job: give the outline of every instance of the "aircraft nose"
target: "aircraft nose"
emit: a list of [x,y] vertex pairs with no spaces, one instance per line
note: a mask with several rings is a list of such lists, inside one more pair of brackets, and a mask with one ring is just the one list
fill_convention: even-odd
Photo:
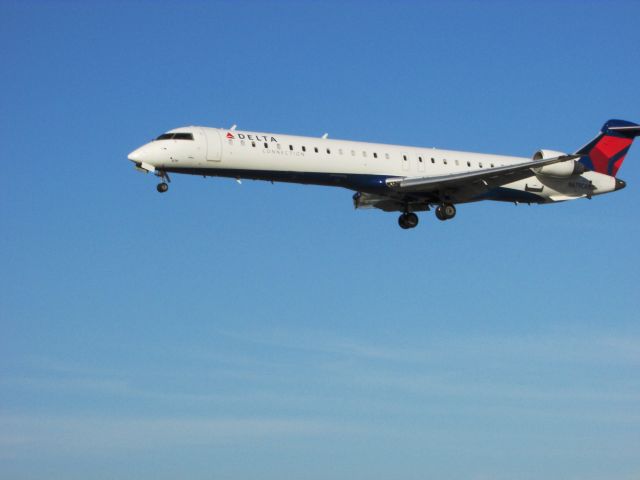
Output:
[[136,162],[140,162],[141,160],[141,148],[139,148],[135,150],[128,154],[127,158],[131,161]]
[[620,190],[626,187],[626,182],[622,180],[618,179],[616,179],[615,190]]

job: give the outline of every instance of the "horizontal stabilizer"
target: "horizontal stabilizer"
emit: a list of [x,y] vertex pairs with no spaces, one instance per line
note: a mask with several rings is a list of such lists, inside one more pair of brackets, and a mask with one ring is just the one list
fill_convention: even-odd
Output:
[[617,132],[625,136],[633,137],[640,136],[640,126],[636,125],[634,126],[627,126],[609,127],[608,130]]

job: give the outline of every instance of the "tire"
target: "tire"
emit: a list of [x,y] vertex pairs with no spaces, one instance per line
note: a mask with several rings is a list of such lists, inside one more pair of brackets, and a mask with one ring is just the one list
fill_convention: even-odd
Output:
[[415,213],[409,212],[411,213],[404,213],[398,218],[398,222],[399,226],[403,229],[411,229],[416,227],[419,221],[418,217]]
[[406,223],[408,224],[409,228],[414,228],[418,225],[419,221],[418,217],[415,213],[411,212],[406,214]]
[[163,182],[157,185],[157,191],[161,193],[163,193],[167,191],[168,189],[169,188],[167,183]]
[[443,208],[443,212],[446,219],[452,219],[456,214],[456,209],[454,205],[450,204],[447,204],[442,207]]

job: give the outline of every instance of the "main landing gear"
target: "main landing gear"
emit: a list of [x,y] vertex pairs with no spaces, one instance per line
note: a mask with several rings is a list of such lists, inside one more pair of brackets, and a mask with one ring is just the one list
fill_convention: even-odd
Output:
[[406,212],[401,214],[398,220],[399,226],[403,229],[410,229],[415,228],[418,224],[419,220],[417,215],[412,212]]
[[456,216],[456,207],[452,204],[442,204],[437,207],[435,211],[435,215],[439,220],[443,221],[451,219]]
[[163,193],[167,191],[168,191],[169,187],[168,182],[170,182],[170,179],[167,173],[163,171],[159,171],[155,173],[162,181],[158,184],[156,188],[159,193]]
[[[448,220],[454,218],[456,214],[456,207],[452,204],[444,203],[437,206],[435,210],[435,214],[438,219],[442,221]],[[399,226],[403,229],[411,229],[417,227],[419,219],[417,215],[412,212],[406,212],[401,214],[398,221]]]

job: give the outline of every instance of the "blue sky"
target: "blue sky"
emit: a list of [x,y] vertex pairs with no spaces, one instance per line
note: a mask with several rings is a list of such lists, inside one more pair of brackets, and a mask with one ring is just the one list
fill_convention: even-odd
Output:
[[484,203],[460,206],[455,221],[440,223],[427,213],[414,231],[400,231],[394,214],[353,210],[348,190],[176,176],[167,195],[156,194],[154,177],[133,171],[126,153],[167,129],[192,124],[311,135],[529,156],[540,147],[571,152],[589,141],[609,117],[640,121],[638,2],[104,2],[4,2],[0,4],[1,111],[0,240],[0,477],[16,479],[154,478],[463,479],[631,479],[640,476],[640,399],[639,256],[640,145],[632,148],[619,174],[630,186],[612,195],[547,207]]

